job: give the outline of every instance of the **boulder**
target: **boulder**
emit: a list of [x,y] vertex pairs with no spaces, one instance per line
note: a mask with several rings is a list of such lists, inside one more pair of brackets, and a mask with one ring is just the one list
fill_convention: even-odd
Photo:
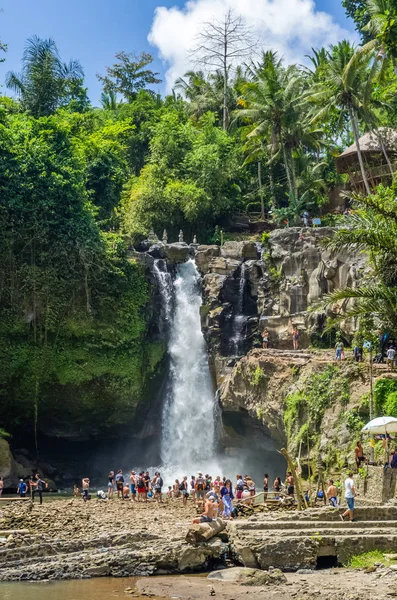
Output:
[[195,255],[195,261],[198,268],[201,273],[204,274],[208,273],[209,269],[209,265],[212,258],[220,256],[220,247],[215,245],[211,245],[205,246],[201,245],[203,246],[199,246]]
[[212,572],[207,576],[207,579],[230,583],[237,583],[244,586],[251,586],[278,585],[285,583],[287,580],[284,574],[278,569],[274,569],[270,571],[265,571],[257,569],[244,567],[236,567]]
[[154,262],[154,258],[146,252],[140,252],[133,250],[129,250],[127,254],[127,258],[130,260],[135,261],[144,267],[145,269],[150,270],[152,269]]
[[224,275],[230,275],[234,273],[239,267],[241,263],[241,261],[229,258],[220,257],[216,257],[211,260],[209,267],[209,272]]
[[165,256],[167,260],[170,264],[177,264],[185,262],[189,259],[190,249],[186,243],[182,242],[177,243],[169,244],[164,245],[164,250]]
[[219,518],[218,518],[209,523],[192,524],[189,528],[188,532],[186,536],[186,541],[191,544],[196,544],[207,541],[225,529],[226,523]]
[[230,242],[225,242],[221,249],[221,256],[228,258],[237,259],[259,259],[259,254],[255,242],[243,241],[238,242],[236,241],[232,241]]
[[203,281],[203,288],[204,296],[205,300],[209,303],[218,300],[224,283],[226,279],[226,275],[221,275],[217,273],[209,273],[204,276]]
[[154,244],[149,248],[148,253],[151,256],[155,259],[164,259],[166,256],[164,249],[164,245],[160,242],[157,242],[159,243]]

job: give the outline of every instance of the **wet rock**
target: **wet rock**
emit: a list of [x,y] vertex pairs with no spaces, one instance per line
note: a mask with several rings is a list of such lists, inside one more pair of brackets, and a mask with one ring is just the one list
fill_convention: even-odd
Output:
[[166,258],[166,254],[164,249],[164,245],[161,242],[154,244],[149,248],[148,253],[151,256],[155,259],[164,259]]

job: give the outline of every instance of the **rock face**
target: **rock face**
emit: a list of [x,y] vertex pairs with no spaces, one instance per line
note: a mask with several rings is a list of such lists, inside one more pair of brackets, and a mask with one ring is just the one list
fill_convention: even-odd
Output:
[[[266,327],[269,332],[271,345],[278,348],[292,347],[291,336],[293,326],[297,326],[300,333],[300,347],[307,347],[313,337],[322,330],[327,314],[321,309],[317,312],[308,312],[309,308],[318,305],[324,295],[340,288],[355,287],[368,267],[363,254],[347,252],[333,252],[326,249],[324,242],[334,234],[331,228],[312,229],[289,228],[274,231],[269,236],[267,245],[260,258],[257,244],[250,242],[226,242],[220,250],[218,246],[199,246],[195,260],[203,276],[203,292],[206,309],[205,329],[210,347],[213,352],[225,356],[236,354],[236,349],[231,343],[236,333],[232,330],[239,314],[243,319],[242,335],[243,341],[237,354],[244,354],[252,347],[261,343],[260,333]],[[348,337],[355,330],[355,323],[347,320],[342,327]],[[345,303],[334,307],[328,312],[338,313],[346,308]]]

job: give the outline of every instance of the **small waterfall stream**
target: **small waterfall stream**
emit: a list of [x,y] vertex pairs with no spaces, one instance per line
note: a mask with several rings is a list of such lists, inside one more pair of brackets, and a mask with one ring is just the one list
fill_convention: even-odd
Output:
[[162,463],[168,467],[172,466],[182,470],[184,474],[194,473],[213,458],[215,430],[215,397],[208,362],[206,345],[201,328],[200,307],[202,303],[199,273],[193,259],[178,266],[174,285],[175,309],[169,341],[169,352],[171,364],[169,392],[164,406],[161,451]]
[[234,353],[237,355],[241,354],[242,350],[242,345],[244,337],[243,335],[246,319],[243,314],[244,304],[244,298],[247,280],[246,277],[246,263],[242,262],[241,266],[237,306],[233,324],[233,336],[231,340]]
[[173,284],[171,275],[167,270],[167,263],[162,259],[156,259],[154,262],[153,269],[162,303],[161,310],[161,315],[159,320],[159,324],[161,333],[168,334],[172,321],[174,297],[173,299]]

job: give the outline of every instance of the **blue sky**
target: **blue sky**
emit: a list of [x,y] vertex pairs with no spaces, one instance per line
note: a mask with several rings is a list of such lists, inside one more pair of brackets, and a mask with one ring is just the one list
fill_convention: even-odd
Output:
[[[96,78],[96,73],[103,73],[105,65],[112,65],[115,52],[122,50],[129,52],[150,51],[156,58],[154,67],[164,75],[171,62],[177,66],[168,73],[169,82],[182,67],[172,50],[173,40],[177,45],[180,32],[171,30],[172,24],[168,18],[172,13],[166,9],[158,20],[156,39],[157,48],[150,45],[147,38],[153,23],[156,7],[178,7],[182,9],[185,3],[181,0],[114,0],[68,0],[68,2],[57,0],[1,0],[2,11],[0,15],[0,39],[9,45],[5,63],[0,63],[0,85],[4,80],[4,75],[9,70],[19,70],[21,57],[26,39],[35,34],[41,37],[51,37],[55,39],[63,59],[78,58],[84,68],[89,95],[93,103],[97,103],[100,95],[100,85]],[[316,9],[330,13],[338,24],[345,29],[353,31],[353,23],[346,20],[343,9],[338,0],[317,0]],[[292,4],[310,4],[313,0],[288,0]],[[164,32],[170,34],[171,40],[164,40]],[[212,0],[214,4],[227,2],[227,0]],[[192,0],[204,4],[211,0]],[[159,60],[159,52],[165,57],[165,61]],[[158,90],[164,92],[164,85]],[[282,3],[287,0],[276,0]]]

